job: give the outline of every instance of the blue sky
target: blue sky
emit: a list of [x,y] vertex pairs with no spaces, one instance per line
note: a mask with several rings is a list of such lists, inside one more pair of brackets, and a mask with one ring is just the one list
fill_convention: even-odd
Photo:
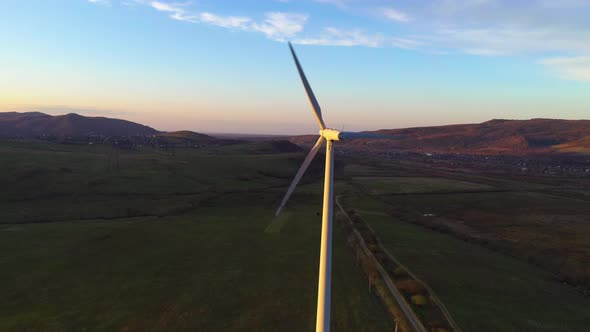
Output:
[[575,119],[590,117],[590,1],[573,0],[551,1],[465,0],[397,1],[375,0],[196,0],[192,1],[96,0],[8,0],[1,3],[0,20],[0,92],[0,111],[22,111],[37,110],[54,114],[68,112],[124,118],[141,122],[162,130],[186,129],[205,132],[272,133],[314,133],[317,127],[285,42],[292,41],[323,109],[328,127],[362,130],[487,121],[492,118],[521,119],[539,117]]

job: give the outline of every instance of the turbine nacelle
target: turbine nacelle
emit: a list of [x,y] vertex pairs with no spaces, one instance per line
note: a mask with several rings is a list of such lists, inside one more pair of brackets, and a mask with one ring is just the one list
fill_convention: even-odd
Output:
[[342,135],[343,133],[339,131],[334,129],[327,128],[325,129],[321,129],[319,132],[320,136],[324,138],[329,141],[339,141],[343,139]]
[[343,132],[333,129],[327,128],[319,130],[319,135],[328,141],[339,141],[359,139],[372,139],[385,138],[385,136],[383,135],[373,133],[361,132]]

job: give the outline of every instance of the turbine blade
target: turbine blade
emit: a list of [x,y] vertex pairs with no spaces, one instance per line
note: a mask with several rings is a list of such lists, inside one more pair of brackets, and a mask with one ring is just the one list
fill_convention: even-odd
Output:
[[297,172],[284,197],[280,205],[275,214],[275,217],[279,215],[286,204],[292,193],[313,159],[321,147],[325,140],[323,136],[320,136],[318,140],[307,156]]
[[301,79],[317,119],[321,130],[326,128],[325,124],[322,117],[321,109],[317,100],[311,88],[302,68],[295,52],[290,42],[289,43],[289,47],[296,65],[298,71]]

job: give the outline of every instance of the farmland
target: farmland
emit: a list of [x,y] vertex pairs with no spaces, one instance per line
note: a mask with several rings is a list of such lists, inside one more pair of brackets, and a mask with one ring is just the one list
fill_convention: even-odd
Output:
[[[466,331],[534,331],[538,330],[559,331],[585,331],[590,320],[590,300],[583,292],[588,258],[590,211],[583,195],[571,197],[572,184],[565,179],[547,178],[542,180],[496,177],[474,172],[443,172],[402,161],[380,161],[386,164],[367,166],[362,171],[368,176],[361,176],[357,168],[349,168],[348,180],[358,192],[342,196],[341,200],[345,207],[358,213],[374,230],[382,244],[434,290],[458,323]],[[586,185],[582,180],[577,190]],[[583,289],[577,289],[570,284],[577,285]],[[558,185],[562,181],[568,185]]]
[[[283,225],[277,232],[264,232],[273,220],[274,209],[301,157],[297,154],[240,155],[230,151],[223,156],[211,155],[211,151],[191,150],[178,151],[173,155],[150,149],[119,152],[118,169],[109,162],[110,148],[15,141],[1,143],[2,165],[2,192],[0,224],[0,294],[0,331],[40,330],[49,331],[79,331],[84,329],[111,331],[275,330],[293,331],[310,330],[315,324],[317,262],[320,224],[315,212],[321,207],[321,195],[311,186],[304,195],[295,196]],[[384,330],[392,328],[391,322],[375,297],[367,292],[364,276],[358,270],[341,237],[335,234],[333,327],[339,330]],[[249,144],[246,150],[257,150]]]
[[385,247],[404,263],[436,292],[459,325],[466,331],[533,331],[539,329],[554,331],[584,331],[590,318],[587,310],[590,300],[572,287],[561,284],[549,273],[520,260],[498,253],[484,247],[455,238],[447,234],[440,234],[422,226],[399,221],[387,215],[378,215],[373,211],[388,211],[382,202],[368,198],[348,197],[345,201],[348,207],[358,208],[362,217],[374,228]]
[[[113,331],[271,330],[292,331],[313,330],[315,319],[323,165],[320,157],[312,164],[281,218],[272,216],[304,154],[295,152],[279,153],[271,142],[258,142],[173,151],[148,147],[122,149],[104,145],[70,145],[28,140],[0,140],[0,185],[0,257],[0,331],[42,330],[47,331]],[[588,260],[588,212],[583,179],[501,177],[476,170],[453,172],[406,160],[337,158],[335,189],[346,209],[353,210],[374,229],[382,245],[433,289],[464,331],[536,331],[584,331],[589,323],[590,299],[582,294],[583,274],[573,273]],[[381,301],[367,289],[367,281],[339,226],[335,228],[334,242],[332,327],[339,331],[392,331],[393,323]],[[541,257],[550,257],[550,264],[543,264]]]

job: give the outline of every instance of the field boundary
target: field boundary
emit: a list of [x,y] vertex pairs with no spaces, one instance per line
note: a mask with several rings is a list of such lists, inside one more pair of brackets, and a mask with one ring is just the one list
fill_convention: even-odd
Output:
[[375,266],[387,288],[397,303],[398,306],[403,313],[405,322],[410,325],[413,331],[420,332],[425,332],[427,331],[421,321],[416,315],[404,297],[395,286],[388,273],[379,262],[371,251],[367,246],[362,236],[354,226],[352,220],[339,201],[340,196],[336,196],[336,204],[348,221],[349,225],[352,226],[352,232],[357,239],[364,253],[371,261]]
[[[413,279],[423,285],[429,293],[431,297],[436,303],[447,320],[451,325],[456,332],[462,332],[461,328],[458,325],[453,319],[450,313],[443,303],[432,289],[422,280],[415,275],[408,267],[403,264],[388,250],[380,244],[378,244],[381,250],[393,261],[400,267],[404,269]],[[375,233],[374,229],[370,225],[368,222],[366,225],[371,231],[371,232]]]

